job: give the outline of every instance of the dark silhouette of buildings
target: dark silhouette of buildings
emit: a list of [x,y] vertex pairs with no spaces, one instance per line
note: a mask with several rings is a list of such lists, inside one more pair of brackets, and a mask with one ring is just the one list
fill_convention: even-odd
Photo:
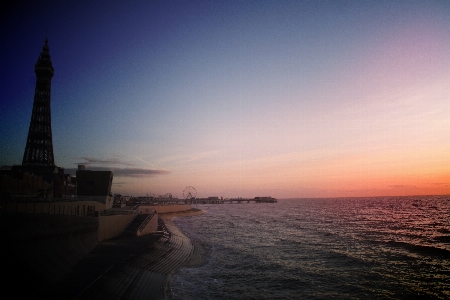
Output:
[[50,91],[51,93],[51,80],[54,74],[54,69],[50,57],[47,37],[45,43],[35,66],[36,82],[35,92],[32,112],[27,141],[21,166],[13,166],[12,170],[25,172],[43,177],[44,181],[52,184],[60,179],[56,174],[63,174],[64,170],[55,166],[54,159],[51,124]]
[[46,38],[45,43],[35,66],[36,82],[35,93],[31,118],[26,145],[21,165],[15,165],[9,170],[0,170],[0,195],[10,198],[22,198],[27,199],[31,197],[68,199],[76,196],[87,197],[91,200],[105,204],[105,209],[112,206],[112,199],[111,188],[113,177],[112,171],[95,171],[85,170],[84,166],[80,166],[76,173],[76,178],[64,173],[64,169],[55,165],[52,139],[50,99],[51,89],[51,82],[54,72],[49,52],[48,39]]
[[112,171],[96,171],[86,170],[84,165],[79,165],[76,172],[77,186],[77,196],[90,196],[91,198],[98,197],[101,202],[105,202],[105,197],[112,196],[111,191],[111,187],[113,179],[113,175]]
[[54,160],[51,123],[51,109],[50,105],[51,87],[51,82],[54,72],[49,52],[48,39],[46,38],[45,43],[35,65],[36,83],[34,99],[32,112],[26,145],[22,161],[22,165],[15,165],[8,171],[4,171],[0,172],[0,190],[3,195],[50,197],[66,198],[76,194],[76,181],[67,174],[64,174],[64,169],[56,166]]

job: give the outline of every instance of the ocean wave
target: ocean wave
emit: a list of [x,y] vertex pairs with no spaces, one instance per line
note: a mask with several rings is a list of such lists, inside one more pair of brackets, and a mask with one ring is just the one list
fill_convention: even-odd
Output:
[[[186,235],[210,247],[206,254],[206,263],[198,268],[180,270],[173,285],[176,295],[170,299],[270,299],[417,299],[444,299],[450,292],[450,260],[448,216],[450,212],[447,200],[434,197],[420,197],[420,204],[415,197],[378,198],[286,200],[271,206],[249,204],[208,206],[208,213],[191,219],[180,219],[177,223]],[[411,203],[419,203],[416,207]]]
[[418,245],[412,244],[405,242],[393,241],[389,241],[386,245],[393,247],[399,247],[407,250],[413,253],[414,253],[426,256],[438,256],[446,259],[450,259],[450,250],[428,245]]

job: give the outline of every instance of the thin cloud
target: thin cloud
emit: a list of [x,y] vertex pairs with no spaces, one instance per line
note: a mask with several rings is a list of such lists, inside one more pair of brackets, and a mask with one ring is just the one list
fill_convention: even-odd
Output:
[[184,154],[179,154],[168,156],[160,160],[163,162],[168,163],[174,163],[179,164],[190,163],[198,161],[204,161],[208,159],[216,157],[220,152],[219,150],[215,150],[213,151],[209,151],[197,153],[193,154],[194,153]]
[[[148,177],[162,175],[166,175],[171,173],[170,171],[162,170],[149,169],[135,168],[127,168],[105,167],[97,167],[93,166],[86,169],[88,170],[95,171],[112,171],[115,177]],[[77,169],[73,168],[65,169],[65,173],[75,175]]]
[[82,157],[80,158],[84,160],[84,162],[77,163],[83,165],[127,165],[129,166],[134,164],[122,161],[121,160],[117,158],[105,159],[101,159],[90,157]]
[[397,188],[406,188],[411,186],[403,185],[391,185],[388,187],[396,189]]
[[137,168],[112,168],[111,171],[113,171],[114,175],[118,176],[131,177],[141,177],[159,175],[166,175],[171,173],[171,172],[164,170],[145,169]]
[[154,166],[154,165],[138,157],[132,156],[134,158],[150,166]]

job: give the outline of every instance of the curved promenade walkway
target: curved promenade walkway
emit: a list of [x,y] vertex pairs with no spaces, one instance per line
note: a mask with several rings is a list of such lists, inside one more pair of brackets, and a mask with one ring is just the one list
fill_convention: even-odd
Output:
[[185,213],[161,214],[159,221],[164,233],[162,237],[157,237],[150,235],[135,237],[124,236],[104,241],[92,251],[73,268],[69,274],[52,289],[47,290],[41,298],[46,299],[68,299],[72,300],[109,299],[165,299],[165,292],[168,276],[177,269],[187,264],[191,265],[197,262],[203,250],[192,243],[190,239],[183,235],[170,221],[172,217],[202,213],[201,211]]

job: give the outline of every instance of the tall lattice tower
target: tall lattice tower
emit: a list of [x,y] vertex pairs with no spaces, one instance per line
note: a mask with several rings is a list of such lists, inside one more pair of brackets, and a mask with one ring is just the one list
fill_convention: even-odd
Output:
[[51,80],[54,74],[54,69],[50,57],[48,43],[48,39],[46,38],[42,51],[35,66],[36,80],[36,84],[32,114],[30,124],[27,141],[22,163],[22,166],[55,166],[52,139],[50,102]]

